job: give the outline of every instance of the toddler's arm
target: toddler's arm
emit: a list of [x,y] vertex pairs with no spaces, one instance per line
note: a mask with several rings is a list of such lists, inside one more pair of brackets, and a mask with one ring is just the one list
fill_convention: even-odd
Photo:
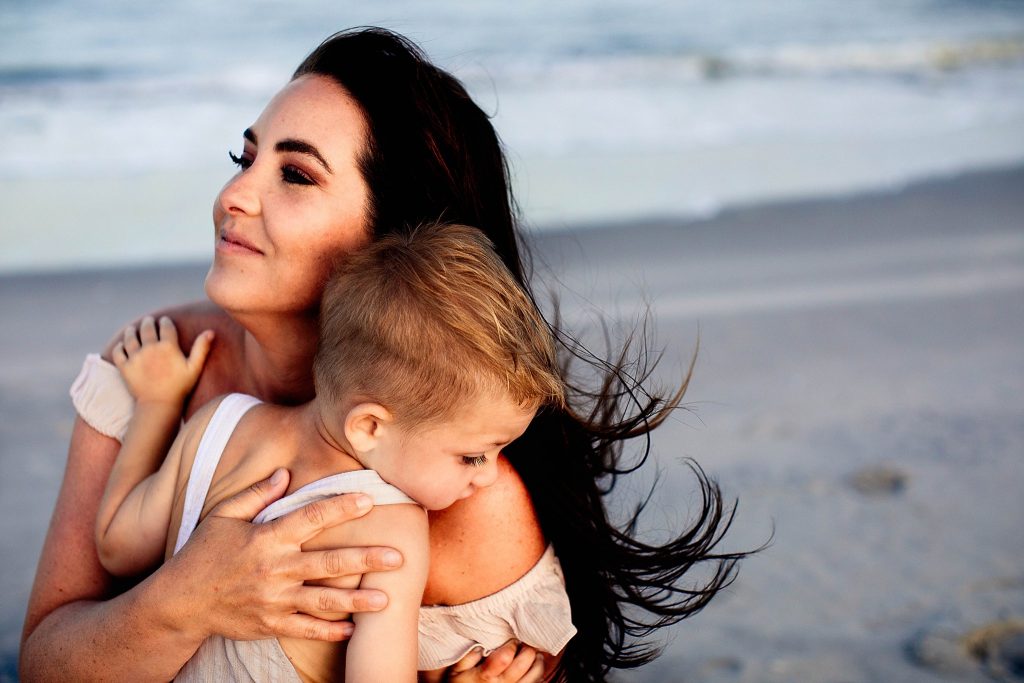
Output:
[[418,632],[418,615],[427,576],[429,550],[427,516],[423,509],[416,505],[403,504],[376,507],[363,521],[368,533],[360,542],[372,537],[378,542],[383,539],[402,553],[405,561],[401,569],[392,572],[363,574],[360,589],[372,588],[384,591],[388,596],[388,606],[380,612],[353,614],[354,632],[346,651],[345,680],[349,682],[366,681],[392,681],[412,683],[417,680]]
[[101,501],[96,523],[96,542],[100,560],[106,570],[115,575],[134,575],[156,564],[163,557],[181,448],[178,442],[168,449],[178,430],[185,399],[198,379],[213,339],[212,331],[203,332],[195,341],[187,358],[180,349],[175,328],[169,317],[161,317],[158,325],[151,316],[142,320],[138,329],[130,325],[125,331],[123,341],[114,348],[113,358],[136,402],[136,407]]

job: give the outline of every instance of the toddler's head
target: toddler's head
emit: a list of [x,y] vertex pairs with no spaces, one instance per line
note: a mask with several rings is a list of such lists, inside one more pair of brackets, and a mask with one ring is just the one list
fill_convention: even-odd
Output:
[[564,405],[564,395],[550,330],[527,294],[521,289],[479,229],[458,225],[432,225],[404,235],[387,235],[345,259],[326,287],[321,307],[321,334],[314,370],[317,395],[326,429],[352,449],[352,455],[427,508],[440,509],[495,481],[499,450],[523,433],[541,404]]

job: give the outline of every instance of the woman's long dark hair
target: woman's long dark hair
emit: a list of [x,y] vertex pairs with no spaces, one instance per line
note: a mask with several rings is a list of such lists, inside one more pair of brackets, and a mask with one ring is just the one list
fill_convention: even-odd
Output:
[[301,63],[292,78],[313,74],[329,77],[342,86],[361,108],[370,130],[359,165],[370,192],[370,223],[375,234],[412,229],[420,225],[441,222],[469,225],[485,231],[511,272],[522,282],[523,272],[504,155],[496,133],[487,115],[479,108],[455,78],[431,64],[416,45],[399,35],[376,27],[341,32],[328,38]]
[[[570,385],[570,410],[539,413],[525,434],[505,451],[529,490],[545,536],[554,546],[564,571],[577,635],[571,640],[560,663],[560,677],[573,681],[602,681],[611,669],[635,668],[657,657],[658,649],[646,639],[655,629],[678,621],[700,610],[715,594],[733,580],[742,553],[715,553],[715,548],[732,521],[732,512],[725,507],[719,487],[695,464],[691,465],[702,496],[701,510],[693,524],[668,543],[653,546],[637,539],[637,527],[646,499],[621,526],[610,522],[604,501],[619,477],[641,468],[650,453],[649,433],[679,406],[689,380],[689,372],[677,391],[666,397],[648,394],[644,388],[654,369],[645,348],[631,358],[629,345],[610,363],[591,353],[553,325],[570,376],[569,362],[576,359],[597,372],[597,385]],[[504,155],[490,120],[454,77],[431,64],[419,48],[401,36],[377,27],[344,31],[329,38],[305,59],[293,76],[326,75],[346,89],[365,114],[370,132],[360,164],[371,193],[371,222],[375,234],[409,229],[438,220],[478,226],[487,234],[508,267],[528,292]],[[627,462],[623,446],[635,438],[644,444]],[[688,570],[705,562],[710,568],[701,580],[690,579]]]

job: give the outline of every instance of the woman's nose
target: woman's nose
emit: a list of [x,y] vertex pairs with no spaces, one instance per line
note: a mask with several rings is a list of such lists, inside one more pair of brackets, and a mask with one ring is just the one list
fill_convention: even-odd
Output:
[[255,186],[255,174],[252,167],[236,174],[221,190],[218,200],[223,211],[229,214],[238,215],[255,215],[259,213],[260,207],[259,195]]

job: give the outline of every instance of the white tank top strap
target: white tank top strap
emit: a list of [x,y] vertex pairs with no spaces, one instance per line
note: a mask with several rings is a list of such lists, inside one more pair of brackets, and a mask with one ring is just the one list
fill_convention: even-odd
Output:
[[173,553],[178,552],[188,539],[198,523],[215,472],[227,443],[242,417],[253,407],[262,402],[255,397],[238,393],[225,396],[221,401],[210,420],[202,437],[193,462],[187,486],[181,521]]
[[312,502],[340,494],[357,492],[369,495],[376,505],[403,504],[407,503],[416,504],[416,502],[399,489],[384,481],[375,470],[356,470],[331,475],[307,484],[289,495],[273,503],[259,513],[253,521],[258,524],[276,519]]

